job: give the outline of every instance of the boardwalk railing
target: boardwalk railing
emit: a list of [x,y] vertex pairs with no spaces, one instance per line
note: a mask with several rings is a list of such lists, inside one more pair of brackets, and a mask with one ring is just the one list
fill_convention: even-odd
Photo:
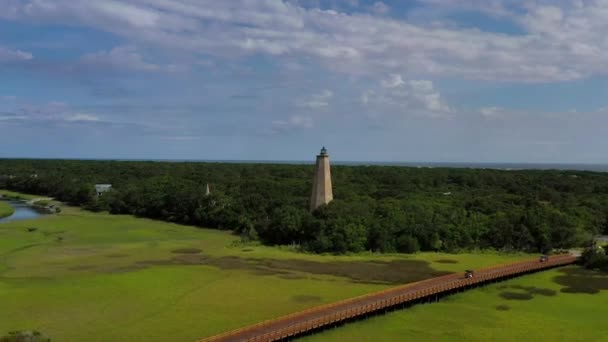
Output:
[[232,341],[265,342],[276,341],[310,332],[329,326],[369,315],[373,313],[411,304],[482,284],[533,272],[575,263],[578,257],[570,255],[558,255],[550,257],[549,261],[541,262],[537,259],[524,261],[477,270],[473,278],[466,278],[461,274],[451,274],[404,285],[312,308],[292,314],[231,331],[204,339],[198,342],[223,342]]

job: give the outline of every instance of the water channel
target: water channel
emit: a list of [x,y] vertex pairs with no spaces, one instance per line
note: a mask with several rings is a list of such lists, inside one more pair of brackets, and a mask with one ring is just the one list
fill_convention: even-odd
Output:
[[37,218],[44,215],[48,214],[45,210],[37,208],[33,206],[29,205],[24,201],[7,200],[3,202],[5,202],[12,206],[16,211],[10,216],[4,218],[0,218],[0,224],[2,223],[20,220],[33,219]]

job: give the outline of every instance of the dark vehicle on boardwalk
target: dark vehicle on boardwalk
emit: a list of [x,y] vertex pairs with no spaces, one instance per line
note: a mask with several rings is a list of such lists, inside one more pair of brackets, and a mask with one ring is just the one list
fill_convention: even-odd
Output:
[[541,255],[539,260],[542,264],[542,262],[547,262],[549,258],[547,255]]
[[465,273],[465,279],[468,278],[473,278],[474,276],[474,271],[472,270],[466,270]]

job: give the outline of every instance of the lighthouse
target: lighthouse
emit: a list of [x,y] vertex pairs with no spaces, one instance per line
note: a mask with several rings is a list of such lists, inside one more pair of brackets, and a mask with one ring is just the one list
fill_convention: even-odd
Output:
[[325,147],[323,147],[320,153],[316,158],[315,172],[314,173],[313,184],[310,207],[311,212],[315,210],[322,205],[327,204],[333,200],[332,184],[331,179],[329,156]]

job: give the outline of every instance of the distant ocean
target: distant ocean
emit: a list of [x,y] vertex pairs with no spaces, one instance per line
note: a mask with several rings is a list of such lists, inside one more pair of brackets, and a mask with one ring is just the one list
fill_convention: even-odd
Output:
[[[462,168],[485,169],[510,170],[564,170],[585,171],[608,172],[608,164],[592,164],[570,163],[497,163],[453,162],[395,162],[373,161],[340,161],[332,160],[331,165],[362,166],[368,165],[389,166],[397,166],[427,168]],[[193,162],[216,163],[234,163],[257,164],[314,164],[314,159],[310,160],[214,160],[192,159],[100,159],[90,158],[76,159],[68,158],[64,160],[89,160],[141,161],[164,162]],[[42,159],[63,159],[61,158],[39,158]],[[5,159],[13,159],[11,158],[0,158],[0,160]]]
[[[560,164],[526,163],[477,163],[455,162],[386,162],[372,161],[368,162],[358,161],[332,161],[332,165],[369,165],[392,166],[418,167],[421,168],[461,168],[484,169],[513,170],[524,170],[528,169],[543,170],[568,170],[585,171],[608,172],[608,164]],[[313,164],[315,161],[300,161],[296,162],[276,162],[279,163],[286,163]],[[271,164],[271,161],[266,162]]]
[[[485,169],[510,170],[566,170],[585,171],[608,172],[608,164],[545,163],[490,163],[444,162],[393,162],[371,161],[339,161],[332,160],[331,165],[362,166],[368,165],[389,166],[397,166],[427,168],[462,168]],[[236,163],[259,164],[314,164],[314,160],[301,161],[261,160],[151,160],[154,161],[177,162],[198,162],[221,163]]]
[[412,162],[372,162],[368,163],[362,162],[335,162],[332,164],[353,165],[383,165],[396,166],[419,167],[427,167],[432,168],[436,167],[453,168],[495,169],[502,170],[568,170],[585,171],[608,172],[608,164],[573,164],[543,163],[476,163],[454,162],[422,162],[418,163]]

